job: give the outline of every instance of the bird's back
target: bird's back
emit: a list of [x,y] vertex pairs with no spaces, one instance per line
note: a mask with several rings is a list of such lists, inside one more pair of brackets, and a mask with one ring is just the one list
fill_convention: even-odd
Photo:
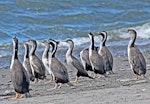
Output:
[[55,58],[51,58],[50,62],[51,60],[50,64],[51,62],[50,66],[54,75],[56,80],[59,81],[64,82],[62,83],[67,83],[69,81],[67,69],[58,59],[54,57]]
[[27,72],[28,73],[28,77],[29,77],[31,81],[34,81],[34,77],[31,67],[30,63],[29,58],[25,58],[23,62],[23,66]]
[[140,51],[137,47],[132,47],[128,50],[128,54],[129,62],[131,66],[131,67],[135,72],[135,73],[140,75],[141,74],[145,74],[146,72],[146,63],[144,57]]
[[45,68],[41,60],[35,55],[33,55],[30,59],[31,68],[33,68],[33,70],[37,73],[42,74],[40,75],[45,76]]
[[84,69],[83,65],[81,63],[76,57],[72,56],[72,63],[73,67],[74,67],[78,70],[78,74],[80,74],[82,76],[88,76],[88,74],[86,70],[87,69]]
[[11,71],[11,77],[12,83],[16,92],[23,93],[29,92],[29,85],[30,81],[29,83],[29,78],[27,74],[27,73],[22,65],[19,61],[20,60],[16,60],[16,58],[13,62],[13,66],[12,64],[10,69]]
[[105,69],[104,64],[102,56],[101,58],[100,56],[96,50],[92,50],[92,52],[90,56],[90,60],[93,68],[94,68],[95,71],[99,71],[102,75],[103,73],[104,75],[105,71],[104,67]]
[[85,61],[86,63],[86,64],[90,65],[89,54],[89,50],[87,49],[85,49],[81,51],[80,54],[81,59]]
[[113,66],[113,59],[112,55],[108,49],[107,47],[103,46],[102,46],[99,52],[100,55],[102,56],[105,63],[106,70],[112,70]]

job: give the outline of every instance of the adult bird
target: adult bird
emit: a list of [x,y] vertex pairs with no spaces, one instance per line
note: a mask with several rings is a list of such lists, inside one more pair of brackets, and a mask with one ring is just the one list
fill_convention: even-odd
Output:
[[113,70],[112,72],[113,66],[113,57],[111,53],[107,47],[106,45],[107,37],[107,32],[105,31],[101,32],[100,31],[100,35],[102,36],[102,38],[99,50],[98,52],[102,57],[104,61],[106,73],[109,74],[113,74]]
[[30,39],[29,41],[28,39],[28,45],[29,43],[32,47],[29,54],[30,59],[30,63],[32,71],[36,79],[36,81],[37,83],[38,79],[42,79],[42,80],[46,78],[45,73],[45,68],[42,62],[37,56],[35,52],[37,47],[37,44],[35,40]]
[[77,58],[72,55],[73,50],[74,46],[74,42],[70,39],[66,39],[65,42],[67,42],[69,45],[69,47],[66,54],[66,58],[67,64],[71,67],[75,67],[73,68],[77,69],[77,72],[75,80],[71,82],[75,82],[73,83],[77,82],[79,77],[81,76],[85,77],[89,77],[89,78],[93,79],[93,78],[89,76],[86,70],[87,69],[84,69],[83,65],[81,63]]
[[90,62],[92,66],[92,68],[96,74],[97,74],[97,73],[105,76],[106,72],[105,68],[104,61],[101,55],[97,54],[99,53],[94,49],[94,35],[90,32],[88,35],[90,39],[91,43],[89,49],[89,56]]
[[20,62],[18,58],[18,40],[15,36],[12,41],[13,41],[13,53],[11,63],[10,69],[11,75],[11,79],[14,89],[16,93],[16,98],[22,97],[24,97],[19,95],[21,94],[25,94],[27,98],[27,94],[29,94],[29,89],[30,81],[27,73],[24,68]]
[[59,60],[59,59],[55,57],[55,56],[59,42],[56,41],[52,39],[49,39],[48,42],[52,47],[52,51],[49,56],[49,64],[52,71],[54,75],[56,84],[55,83],[55,87],[53,89],[59,88],[62,86],[60,85],[66,83],[69,84],[69,78],[68,74],[67,69]]
[[23,66],[27,72],[28,75],[30,80],[33,81],[34,81],[35,77],[34,76],[30,65],[29,54],[29,47],[27,43],[22,44],[24,45],[25,51],[24,55]]
[[45,47],[45,49],[42,55],[42,61],[44,65],[46,70],[47,70],[51,77],[50,81],[49,82],[53,81],[54,79],[54,75],[49,65],[49,58],[50,44],[46,41],[48,40],[44,40],[43,42],[42,40],[42,43]]
[[146,63],[144,58],[142,54],[138,48],[135,44],[136,39],[137,35],[136,31],[133,29],[128,29],[128,33],[130,33],[132,35],[128,45],[128,60],[131,68],[136,76],[136,79],[138,79],[140,75],[141,76],[143,80],[145,78],[146,70]]

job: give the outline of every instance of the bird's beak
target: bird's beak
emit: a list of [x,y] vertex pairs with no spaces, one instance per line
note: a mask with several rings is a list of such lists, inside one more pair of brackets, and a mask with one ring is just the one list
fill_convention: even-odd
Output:
[[52,42],[49,40],[47,40],[48,44],[50,44]]

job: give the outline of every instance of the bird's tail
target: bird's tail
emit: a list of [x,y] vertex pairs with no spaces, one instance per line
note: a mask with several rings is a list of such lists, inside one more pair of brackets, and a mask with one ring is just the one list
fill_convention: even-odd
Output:
[[88,78],[93,79],[94,79],[94,78],[88,75]]
[[31,97],[31,95],[28,91],[26,94],[25,92],[25,97],[27,98]]

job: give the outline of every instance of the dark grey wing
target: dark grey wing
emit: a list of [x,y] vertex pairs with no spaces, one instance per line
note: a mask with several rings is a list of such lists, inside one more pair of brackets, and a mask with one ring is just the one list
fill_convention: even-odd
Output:
[[90,63],[89,56],[89,49],[85,49],[83,52],[83,58],[86,62],[86,64],[91,65]]
[[[21,64],[18,60],[15,60],[13,65],[11,69],[11,77],[12,83],[14,87],[15,91],[20,92],[25,92],[23,93],[27,92],[29,91],[29,83],[30,83],[27,73]],[[24,88],[24,91],[23,90]]]
[[83,49],[80,53],[80,59],[85,70],[86,69],[87,70],[86,68],[88,67],[86,66],[91,66],[89,58],[89,50],[90,49],[87,48]]
[[95,69],[104,69],[104,64],[103,60],[99,55],[97,52],[98,51],[93,51],[92,53],[92,57],[91,55],[90,59]]
[[87,75],[87,72],[84,68],[80,61],[76,58],[72,56],[72,64],[78,71],[79,72],[84,75]]
[[100,55],[102,56],[105,63],[106,70],[109,70],[107,71],[112,70],[113,66],[113,59],[112,55],[108,49],[108,48],[103,46],[100,51]]
[[34,81],[34,77],[31,67],[29,59],[24,59],[23,64],[24,67],[28,74],[28,76],[30,79],[30,80]]
[[31,62],[30,63],[36,73],[38,73],[44,76],[45,76],[45,68],[42,62],[37,56],[33,56]]
[[134,73],[140,75],[141,74],[145,74],[146,72],[146,65],[145,60],[143,56],[140,51],[136,48],[132,47],[130,50],[130,62],[132,66],[132,68],[134,71]]
[[68,75],[67,68],[56,58],[52,58],[51,61],[51,65],[50,66],[54,75],[57,79],[65,80],[68,79]]

